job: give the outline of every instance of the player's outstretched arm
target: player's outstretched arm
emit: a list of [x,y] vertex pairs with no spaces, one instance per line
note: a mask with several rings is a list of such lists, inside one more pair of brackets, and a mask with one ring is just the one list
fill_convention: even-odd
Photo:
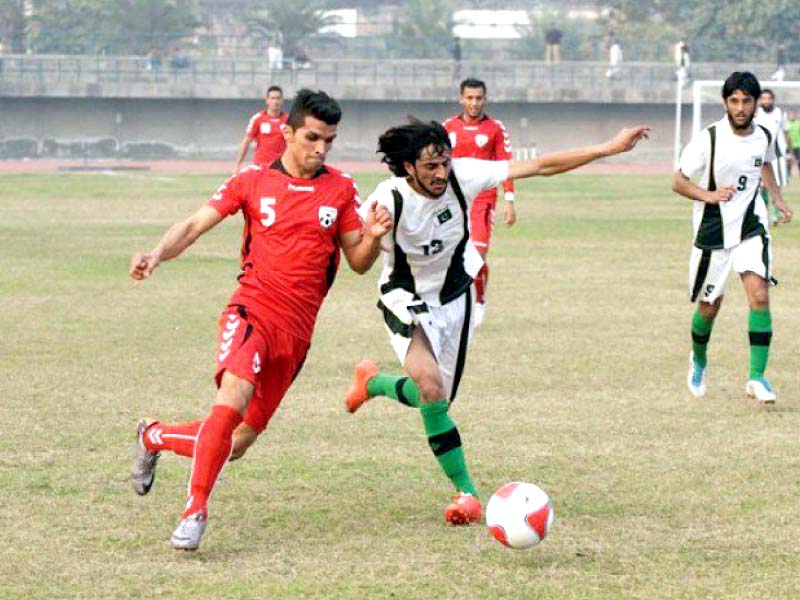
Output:
[[373,203],[368,212],[364,226],[361,231],[356,230],[343,234],[341,239],[343,251],[351,269],[360,274],[366,273],[372,266],[379,255],[381,250],[380,243],[382,236],[391,231],[393,224],[392,216],[386,207],[381,205],[377,206]]
[[601,158],[615,155],[633,149],[640,140],[648,138],[650,129],[645,124],[623,129],[613,138],[603,143],[567,151],[548,154],[526,161],[511,161],[509,165],[509,179],[517,179],[538,176],[549,176],[572,170],[576,168]]
[[131,260],[130,276],[137,281],[148,278],[152,272],[161,262],[177,257],[201,235],[219,223],[224,218],[217,210],[209,206],[203,206],[186,220],[175,224],[167,231],[158,244],[150,253],[135,253]]
[[763,183],[769,194],[770,199],[781,214],[779,223],[787,223],[791,221],[793,214],[792,210],[788,206],[783,199],[781,190],[777,183],[772,165],[769,161],[765,163],[762,168],[762,177]]
[[674,172],[672,189],[676,193],[688,199],[699,201],[709,204],[718,204],[726,202],[730,200],[734,193],[734,187],[730,185],[721,186],[713,191],[706,190],[696,185],[679,169]]

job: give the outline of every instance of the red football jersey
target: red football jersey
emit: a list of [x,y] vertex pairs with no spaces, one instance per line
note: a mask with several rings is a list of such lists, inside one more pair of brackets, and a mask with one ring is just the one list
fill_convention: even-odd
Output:
[[240,285],[231,298],[230,304],[242,304],[255,313],[256,318],[270,321],[300,338],[310,340],[318,311],[333,281],[339,264],[341,234],[362,228],[361,220],[356,211],[359,201],[356,185],[352,178],[331,167],[324,167],[313,179],[296,178],[286,173],[279,160],[270,167],[254,165],[244,169],[222,184],[208,204],[224,216],[232,215],[241,209],[244,217],[243,245],[241,251],[241,273],[238,277]]
[[253,164],[269,166],[283,154],[286,145],[283,135],[283,128],[289,116],[282,111],[277,117],[272,117],[264,110],[252,116],[249,122],[246,134],[248,138],[256,140],[256,147],[253,160]]
[[[453,151],[452,158],[473,158],[485,160],[511,160],[513,156],[511,144],[506,129],[502,122],[485,115],[477,122],[469,123],[464,120],[461,113],[446,120],[443,124],[449,135]],[[478,196],[476,200],[490,201],[493,205],[496,200],[496,190],[487,190]],[[503,183],[504,190],[508,192],[514,192],[513,180],[508,180]]]

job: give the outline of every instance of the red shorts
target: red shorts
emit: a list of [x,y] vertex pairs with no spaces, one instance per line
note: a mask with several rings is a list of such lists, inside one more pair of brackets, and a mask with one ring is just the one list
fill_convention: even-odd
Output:
[[495,210],[494,209],[494,202],[490,202],[477,199],[473,203],[470,210],[470,237],[477,250],[483,254],[488,253],[494,221]]
[[215,379],[218,387],[226,370],[255,385],[254,395],[246,410],[244,422],[260,434],[264,430],[288,389],[303,365],[310,343],[274,326],[270,323],[254,318],[245,307],[238,305],[229,305],[221,316],[216,356],[217,368]]

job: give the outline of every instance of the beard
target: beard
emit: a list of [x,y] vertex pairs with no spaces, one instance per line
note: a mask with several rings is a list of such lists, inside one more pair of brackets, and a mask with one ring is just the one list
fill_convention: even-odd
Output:
[[771,113],[774,109],[774,104],[768,104],[770,105],[765,104],[760,107],[767,113]]
[[747,130],[751,127],[755,114],[755,113],[751,114],[744,124],[741,125],[737,124],[735,120],[730,113],[727,113],[728,120],[732,128],[739,131],[743,131]]

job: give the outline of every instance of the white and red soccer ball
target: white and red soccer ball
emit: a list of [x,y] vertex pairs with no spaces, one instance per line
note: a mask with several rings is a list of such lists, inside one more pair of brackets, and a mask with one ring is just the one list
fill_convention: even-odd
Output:
[[542,489],[532,483],[512,482],[503,486],[496,491],[486,506],[486,523],[491,533],[498,541],[511,548],[522,549],[536,545],[546,537],[552,524],[554,516],[552,505],[548,496]]

